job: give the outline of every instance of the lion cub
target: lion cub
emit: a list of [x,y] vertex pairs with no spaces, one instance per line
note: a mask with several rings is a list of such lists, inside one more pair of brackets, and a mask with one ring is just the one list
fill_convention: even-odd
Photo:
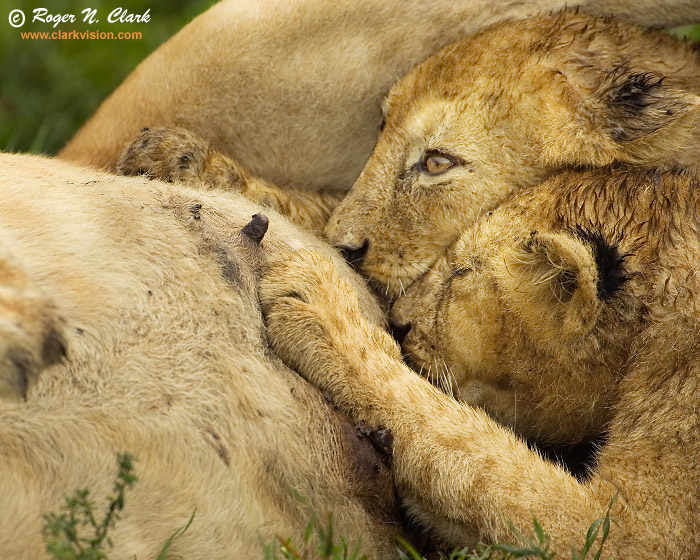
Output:
[[[697,558],[700,553],[700,416],[697,397],[700,392],[700,237],[700,183],[683,172],[647,172],[617,168],[561,174],[520,192],[494,211],[482,216],[393,309],[394,320],[409,328],[402,348],[416,367],[443,367],[454,376],[457,402],[403,365],[400,348],[387,333],[361,319],[353,289],[335,273],[330,262],[307,251],[286,264],[271,267],[261,287],[269,337],[278,353],[355,419],[391,427],[394,432],[394,465],[397,488],[409,510],[452,546],[472,543],[475,537],[490,540],[513,539],[511,524],[527,534],[535,515],[551,538],[558,557],[582,545],[590,523],[603,515],[615,497],[609,537],[603,548],[603,558]],[[521,437],[565,446],[590,439],[602,442],[586,479],[581,481],[529,448]]]
[[695,131],[700,112],[700,60],[691,47],[660,32],[643,30],[630,24],[570,11],[497,26],[451,45],[415,68],[391,90],[384,102],[385,126],[371,157],[347,198],[337,207],[325,230],[331,242],[342,249],[360,272],[385,287],[388,295],[397,296],[423,273],[480,213],[493,208],[514,190],[539,181],[556,170],[573,166],[603,166],[617,161],[656,166],[696,165],[700,157],[700,139]]

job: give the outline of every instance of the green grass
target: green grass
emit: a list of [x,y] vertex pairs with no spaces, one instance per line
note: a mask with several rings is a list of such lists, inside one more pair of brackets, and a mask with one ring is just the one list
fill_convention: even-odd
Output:
[[[321,523],[314,514],[306,527],[303,545],[300,550],[290,538],[284,539],[280,537],[266,546],[264,558],[266,560],[368,560],[367,556],[360,552],[360,543],[356,543],[351,547],[343,537],[338,538],[334,533],[332,513],[328,518],[326,523]],[[311,542],[315,540],[315,546]]]
[[[124,506],[126,492],[138,481],[134,471],[134,457],[128,453],[117,454],[118,471],[113,489],[114,495],[109,497],[107,509],[100,519],[95,510],[95,504],[90,498],[90,489],[79,489],[65,499],[65,503],[60,513],[49,513],[44,516],[43,536],[47,551],[55,560],[108,560],[107,551],[113,547],[109,533],[119,519]],[[188,529],[194,520],[194,511],[186,525],[178,529],[167,539],[156,560],[166,560],[171,544]]]
[[[454,551],[446,555],[441,555],[441,560],[509,560],[522,559],[555,560],[556,556],[554,552],[550,551],[550,539],[536,517],[533,521],[533,533],[529,536],[525,536],[514,527],[510,526],[518,541],[514,543],[479,544],[475,550],[464,549]],[[584,540],[584,544],[581,549],[572,548],[570,560],[600,560],[604,545],[609,535],[611,520],[610,515],[611,509],[617,497],[616,495],[611,501],[603,517],[594,521],[589,528]],[[400,560],[425,560],[410,544],[401,539],[400,544],[399,556]],[[597,541],[598,545],[594,553],[592,552]]]
[[[368,556],[361,552],[361,543],[349,543],[342,537],[338,538],[334,531],[332,514],[325,523],[321,523],[318,517],[311,511],[311,520],[306,528],[304,540],[300,548],[291,539],[279,537],[265,547],[265,560],[367,560]],[[521,559],[544,560],[556,560],[556,554],[550,550],[550,538],[536,518],[533,521],[533,534],[525,536],[515,528],[510,526],[518,542],[488,544],[481,543],[474,549],[460,549],[447,553],[440,553],[440,560],[512,560]],[[617,499],[616,495],[610,502],[604,515],[591,524],[583,540],[583,546],[579,549],[574,547],[571,552],[570,560],[601,560],[604,545],[609,535],[611,523],[611,509]],[[427,560],[406,540],[398,537],[397,560]]]
[[[149,0],[127,0],[120,2],[101,0],[54,0],[44,4],[31,0],[0,0],[0,145],[2,150],[55,154],[106,98],[146,56],[198,14],[206,10],[216,0],[172,0],[168,2],[153,2]],[[32,10],[45,5],[52,14],[77,14],[77,22],[61,24],[55,29],[83,31],[89,30],[142,32],[141,40],[21,40],[20,31],[54,31],[50,23],[30,23]],[[141,13],[150,8],[150,22],[138,24],[108,24],[105,15],[119,5],[134,13]],[[21,29],[11,28],[7,18],[13,9],[22,9],[28,18]],[[92,7],[105,16],[92,26],[82,22],[81,10]]]
[[[113,495],[109,497],[106,511],[99,517],[89,489],[79,489],[66,499],[61,512],[45,514],[43,534],[47,552],[56,560],[107,560],[112,544],[109,534],[119,519],[125,504],[126,494],[138,480],[134,470],[134,457],[126,452],[117,455],[118,470],[113,488]],[[289,538],[278,537],[264,546],[264,560],[368,560],[368,556],[361,551],[361,543],[350,543],[343,537],[335,533],[332,513],[324,522],[306,506],[310,519],[306,526],[303,540],[300,547]],[[513,543],[479,544],[476,550],[461,549],[439,556],[443,560],[503,560],[528,559],[555,560],[555,554],[550,551],[550,539],[539,522],[534,518],[532,535],[524,536],[512,526],[517,542]],[[610,513],[617,495],[611,501],[604,515],[592,523],[585,536],[582,548],[571,551],[571,560],[600,560],[604,545],[608,537],[611,523]],[[397,560],[426,560],[408,541],[398,538]],[[185,525],[175,531],[165,542],[156,560],[166,560],[172,543],[186,532],[194,521],[196,510]],[[305,506],[307,502],[297,493],[292,490],[293,495]]]

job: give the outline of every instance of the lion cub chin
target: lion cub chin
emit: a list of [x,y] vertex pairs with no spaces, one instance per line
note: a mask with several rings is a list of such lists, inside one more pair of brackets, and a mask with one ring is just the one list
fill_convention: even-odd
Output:
[[570,11],[501,25],[455,43],[423,62],[392,88],[384,101],[385,125],[373,153],[346,199],[335,209],[325,230],[331,242],[353,257],[354,264],[361,273],[382,285],[389,295],[398,296],[426,270],[479,214],[494,208],[512,192],[564,168],[598,166],[619,162],[670,167],[681,165],[697,167],[700,156],[700,138],[697,125],[700,114],[700,59],[691,46],[660,32],[644,30],[627,23]]
[[[609,509],[613,522],[602,552],[604,557],[696,558],[700,549],[700,496],[700,417],[698,413],[700,325],[700,236],[700,183],[685,173],[608,168],[562,174],[522,191],[466,231],[433,270],[414,285],[393,307],[393,319],[403,332],[403,351],[422,372],[448,371],[442,386],[465,402],[456,401],[404,365],[399,347],[387,333],[361,319],[351,285],[337,276],[328,260],[308,252],[267,273],[260,289],[270,340],[280,355],[355,419],[390,427],[394,433],[394,469],[397,488],[409,511],[452,546],[473,543],[473,539],[515,540],[513,527],[528,535],[534,515],[545,529],[558,556],[582,547],[588,527]],[[588,439],[601,441],[586,478],[580,480],[527,446],[523,437],[566,447]],[[658,520],[663,519],[673,531],[659,531]]]

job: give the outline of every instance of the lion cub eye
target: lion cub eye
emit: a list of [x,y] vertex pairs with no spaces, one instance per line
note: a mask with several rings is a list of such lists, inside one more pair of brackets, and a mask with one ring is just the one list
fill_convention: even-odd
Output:
[[421,163],[419,167],[424,171],[431,175],[438,175],[443,173],[455,166],[463,163],[462,159],[451,154],[438,150],[427,150],[424,154]]

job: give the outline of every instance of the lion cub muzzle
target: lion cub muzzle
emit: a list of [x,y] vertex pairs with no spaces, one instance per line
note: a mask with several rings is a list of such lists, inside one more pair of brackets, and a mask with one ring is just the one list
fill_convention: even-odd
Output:
[[369,240],[365,239],[360,246],[344,245],[336,246],[346,260],[354,270],[359,271],[369,248]]

